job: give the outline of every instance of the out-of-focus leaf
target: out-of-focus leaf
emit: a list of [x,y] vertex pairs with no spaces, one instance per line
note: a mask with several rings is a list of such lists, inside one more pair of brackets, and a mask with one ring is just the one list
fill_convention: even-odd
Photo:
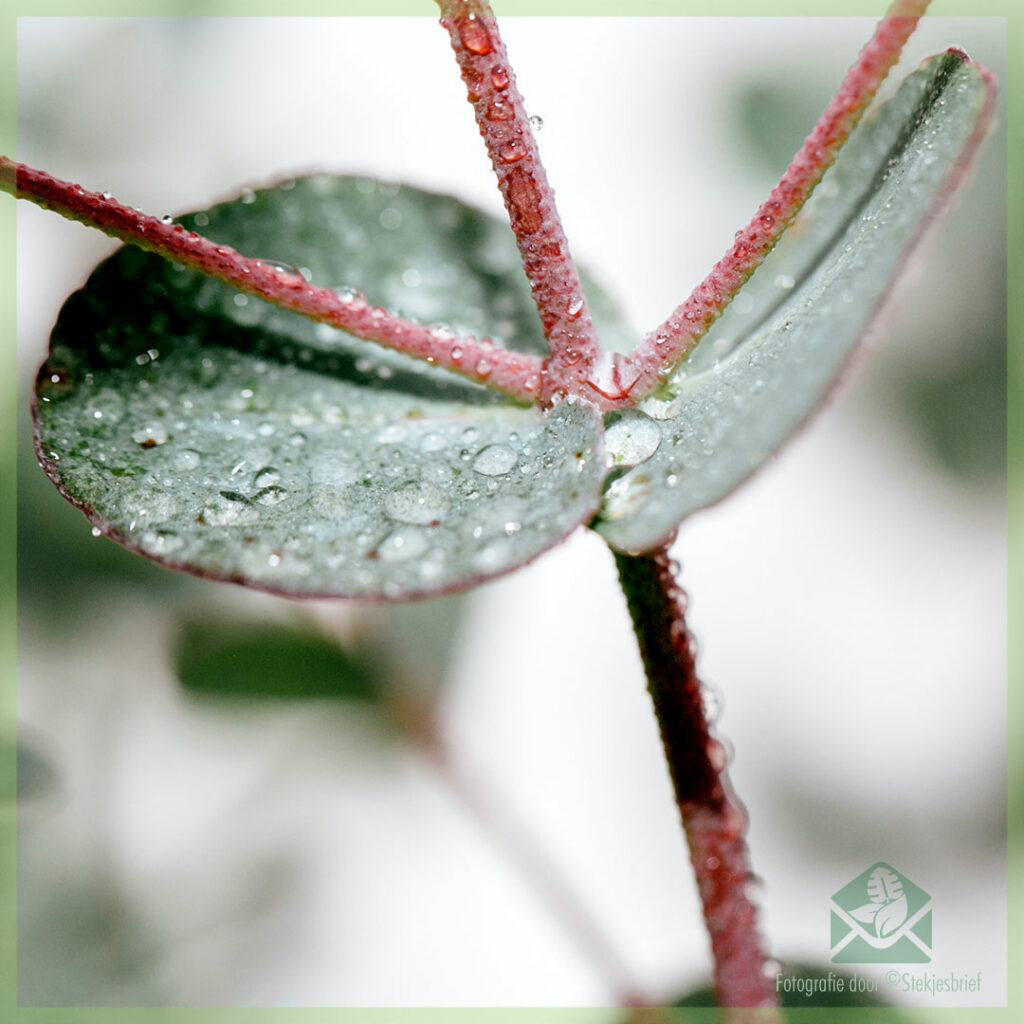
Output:
[[222,697],[353,700],[371,704],[382,699],[385,687],[381,674],[385,669],[380,663],[346,651],[326,637],[309,630],[265,623],[195,622],[183,623],[179,630],[174,654],[177,676],[182,686],[193,694]]
[[[800,146],[809,129],[819,115],[829,94],[823,78],[820,91],[813,88],[816,82],[796,81],[782,77],[786,72],[780,71],[778,78],[753,80],[745,83],[734,94],[731,105],[734,119],[734,144],[757,162],[751,168],[780,173]],[[751,166],[749,159],[744,165]]]
[[[1006,469],[1006,443],[1007,373],[1005,332],[991,330],[981,337],[971,337],[970,350],[958,364],[955,372],[929,371],[927,367],[913,374],[908,371],[894,382],[892,401],[899,401],[913,418],[913,424],[933,454],[947,471],[974,480],[992,478],[1001,479]],[[1002,320],[1003,306],[994,314]]]
[[651,549],[666,540],[684,516],[723,497],[761,465],[819,404],[871,319],[912,245],[944,197],[949,181],[976,137],[987,106],[989,86],[980,70],[955,50],[931,59],[905,81],[894,98],[857,128],[798,219],[660,393],[642,402],[632,430],[654,434],[650,455],[610,479],[596,528],[616,548],[630,553]]
[[[170,567],[289,594],[405,598],[455,589],[509,570],[536,556],[594,514],[604,473],[599,420],[591,406],[567,401],[547,413],[520,406],[454,375],[287,312],[127,247],[99,266],[83,290],[70,297],[57,322],[37,391],[37,441],[43,466],[62,492],[110,537]],[[370,300],[426,321],[446,321],[457,331],[508,337],[518,350],[543,351],[544,343],[509,228],[449,198],[365,180],[320,175],[257,191],[181,221],[244,253],[296,265],[320,286],[361,288]]]

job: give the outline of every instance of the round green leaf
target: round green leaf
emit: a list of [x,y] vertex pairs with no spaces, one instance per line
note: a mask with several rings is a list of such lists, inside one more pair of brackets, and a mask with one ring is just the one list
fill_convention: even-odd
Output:
[[[61,491],[107,536],[167,566],[288,594],[402,598],[459,588],[527,562],[593,516],[605,468],[598,415],[587,404],[566,402],[547,412],[521,406],[457,376],[287,312],[128,246],[100,265],[61,311],[36,388],[36,442],[42,465]],[[181,219],[186,226],[247,255],[294,265],[317,286],[361,288],[372,302],[460,331],[502,337],[520,351],[544,351],[544,343],[509,228],[449,198],[361,179],[317,175],[261,191],[245,190],[239,199]]]
[[637,553],[662,544],[686,515],[727,495],[769,457],[817,407],[861,337],[915,240],[944,198],[950,179],[972,142],[986,107],[988,88],[981,72],[955,51],[932,59],[906,80],[892,100],[857,128],[798,219],[659,393],[642,401],[627,424],[609,422],[608,453],[619,471],[611,473],[596,529],[618,550]]

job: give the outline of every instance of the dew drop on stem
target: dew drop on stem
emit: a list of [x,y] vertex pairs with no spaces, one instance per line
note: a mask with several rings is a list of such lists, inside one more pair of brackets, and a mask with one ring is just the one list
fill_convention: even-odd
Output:
[[492,52],[493,46],[491,39],[486,27],[474,17],[470,17],[462,22],[459,28],[459,36],[462,43],[471,53],[478,55],[485,55]]

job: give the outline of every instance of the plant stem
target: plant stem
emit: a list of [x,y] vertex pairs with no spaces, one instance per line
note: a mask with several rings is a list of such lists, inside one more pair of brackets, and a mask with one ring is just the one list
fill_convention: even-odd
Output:
[[483,0],[437,0],[442,13],[441,24],[447,29],[505,204],[550,350],[542,396],[548,401],[571,393],[594,398],[587,390],[587,383],[596,373],[601,352],[577,269],[573,261],[539,155],[535,138],[492,10]]
[[39,206],[98,229],[111,236],[236,287],[239,291],[343,330],[352,335],[438,365],[526,403],[537,403],[544,369],[538,356],[510,351],[494,345],[489,339],[455,338],[448,332],[397,317],[382,308],[372,306],[362,294],[344,298],[333,290],[310,285],[301,275],[284,270],[269,261],[244,257],[230,247],[219,245],[177,224],[142,214],[106,194],[96,193],[0,156],[0,189]]
[[772,192],[704,280],[664,323],[647,335],[627,360],[632,366],[630,391],[638,398],[653,391],[704,334],[781,237],[837,155],[899,56],[930,0],[895,0],[886,17],[881,21],[814,128]]
[[[686,598],[675,579],[676,568],[665,547],[653,554],[638,556],[615,554],[619,575],[636,633],[679,810],[683,822],[712,949],[715,983],[721,1007],[777,1007],[774,987],[765,973],[766,957],[757,928],[757,910],[750,897],[751,875],[745,841],[745,816],[728,783],[725,768],[727,758],[724,746],[711,735],[696,669],[694,641],[685,623]],[[759,1020],[777,1019],[767,1011]]]

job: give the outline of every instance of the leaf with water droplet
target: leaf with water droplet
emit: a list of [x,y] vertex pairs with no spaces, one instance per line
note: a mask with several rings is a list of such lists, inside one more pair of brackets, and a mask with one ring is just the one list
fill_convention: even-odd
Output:
[[[36,395],[37,451],[50,478],[107,536],[170,567],[289,594],[401,599],[459,588],[527,562],[594,515],[605,470],[599,416],[585,403],[566,402],[548,412],[522,406],[458,376],[251,298],[239,307],[234,289],[126,247],[96,268],[83,290],[69,297],[56,324]],[[278,188],[247,191],[242,198],[179,220],[220,244],[308,269],[314,284],[357,287],[372,301],[459,334],[502,335],[517,351],[544,352],[545,343],[509,227],[450,198],[372,181],[319,175]]]
[[990,87],[983,73],[955,50],[929,60],[905,81],[893,99],[857,128],[801,214],[723,314],[659,392],[641,402],[638,408],[659,423],[662,437],[656,453],[642,463],[610,480],[596,527],[617,550],[634,553],[655,548],[671,534],[686,515],[723,497],[750,475],[803,423],[829,390],[887,293],[909,250],[942,203],[984,123]]

